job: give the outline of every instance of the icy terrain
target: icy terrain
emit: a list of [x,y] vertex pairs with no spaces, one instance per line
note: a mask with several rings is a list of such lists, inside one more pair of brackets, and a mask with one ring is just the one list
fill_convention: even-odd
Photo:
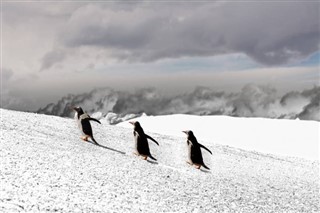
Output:
[[[178,115],[154,116],[144,116],[132,119],[139,121],[144,125],[148,126],[148,130],[156,133],[174,136],[183,136],[182,130],[191,130],[207,144],[221,144],[248,150],[275,154],[285,156],[293,156],[313,160],[319,160],[320,122],[314,121],[288,120],[280,119],[250,118],[237,118],[225,116],[199,116],[176,114]],[[122,122],[117,126],[132,128],[132,125],[127,122]]]
[[[19,112],[0,109],[1,116],[0,175],[0,212],[256,212],[319,212],[320,208],[319,199],[319,162],[248,151],[218,144],[219,139],[212,133],[212,143],[202,140],[201,133],[194,131],[199,141],[208,147],[214,153],[211,156],[203,150],[204,160],[211,169],[210,171],[198,170],[187,164],[187,153],[185,136],[171,136],[149,132],[153,128],[141,121],[145,131],[159,142],[160,146],[150,143],[151,152],[158,162],[145,161],[133,154],[133,142],[132,129],[118,126],[107,125],[102,118],[102,125],[92,122],[95,138],[102,146],[98,146],[80,140],[79,132],[73,119]],[[278,132],[279,143],[283,136]]]

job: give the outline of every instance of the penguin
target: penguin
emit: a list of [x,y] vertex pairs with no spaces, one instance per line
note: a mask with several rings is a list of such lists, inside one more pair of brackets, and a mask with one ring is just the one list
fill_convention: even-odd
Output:
[[207,148],[198,142],[196,138],[191,130],[187,130],[189,131],[182,131],[186,134],[187,134],[188,155],[189,161],[186,163],[189,163],[191,165],[195,165],[197,169],[200,169],[201,166],[209,170],[211,169],[209,168],[204,164],[202,155],[201,150],[200,148],[204,148],[206,150],[212,155],[212,152]]
[[138,121],[137,121],[128,122],[134,126],[134,130],[133,132],[135,144],[135,154],[139,156],[140,155],[144,157],[144,160],[148,159],[146,158],[148,157],[156,161],[156,159],[151,155],[149,147],[148,140],[149,139],[156,143],[159,147],[159,143],[149,135],[145,134],[143,129]]
[[77,122],[79,128],[84,135],[84,136],[81,137],[82,140],[87,141],[88,141],[89,136],[91,138],[93,142],[97,145],[99,145],[95,140],[93,136],[92,128],[90,122],[90,120],[97,122],[100,124],[102,123],[98,120],[94,118],[92,118],[86,113],[85,113],[81,107],[74,107],[72,108],[75,112],[75,119]]

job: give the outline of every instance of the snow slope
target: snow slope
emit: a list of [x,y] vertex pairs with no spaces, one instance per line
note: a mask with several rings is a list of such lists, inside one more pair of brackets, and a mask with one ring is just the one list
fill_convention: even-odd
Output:
[[[149,131],[174,136],[183,136],[182,130],[193,130],[196,137],[204,141],[204,144],[223,144],[248,150],[287,156],[299,157],[311,160],[319,160],[320,122],[314,121],[309,121],[278,119],[254,118],[239,118],[224,116],[206,116],[184,115],[181,114],[177,115],[155,116],[144,116],[133,119],[139,121],[143,126],[147,126]],[[132,128],[128,121],[116,124],[123,127]]]
[[[133,155],[133,145],[132,129],[107,125],[102,119],[102,125],[92,123],[96,140],[103,146],[98,146],[79,140],[79,133],[73,119],[19,112],[0,109],[1,116],[0,171],[0,212],[309,212],[319,212],[319,162],[305,160],[297,158],[288,158],[252,152],[212,143],[206,143],[207,147],[212,150],[213,155],[203,152],[204,160],[211,169],[210,171],[198,170],[186,164],[186,146],[185,137],[169,136],[149,132],[150,127],[145,124],[143,126],[146,132],[158,140],[160,146],[150,143],[151,151],[159,162],[145,161]],[[200,144],[204,142],[199,138]]]

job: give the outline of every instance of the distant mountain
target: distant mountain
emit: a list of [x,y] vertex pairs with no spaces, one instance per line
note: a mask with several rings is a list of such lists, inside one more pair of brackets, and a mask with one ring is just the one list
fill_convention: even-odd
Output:
[[118,91],[108,88],[101,88],[92,90],[91,92],[77,95],[69,95],[63,98],[56,103],[49,104],[45,107],[38,110],[37,113],[62,116],[63,117],[71,117],[73,113],[68,106],[82,106],[88,113],[101,112],[103,117],[110,113],[109,117],[113,119],[110,123],[118,123],[125,119],[139,116],[143,113],[150,115],[182,114],[205,115],[226,115],[238,117],[259,117],[284,119],[292,119],[313,120],[320,121],[320,108],[319,104],[320,96],[320,87],[316,87],[300,92],[296,91],[288,93],[280,97],[275,89],[267,86],[260,86],[249,84],[244,87],[239,93],[230,93],[215,91],[209,88],[203,87],[197,87],[193,92],[172,96],[165,96],[160,94],[156,89],[150,88],[142,89],[130,92]]

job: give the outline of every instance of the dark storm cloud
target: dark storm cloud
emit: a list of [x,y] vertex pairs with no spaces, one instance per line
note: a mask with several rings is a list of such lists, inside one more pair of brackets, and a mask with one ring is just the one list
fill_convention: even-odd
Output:
[[265,1],[229,2],[203,2],[199,3],[191,2],[159,3],[151,2],[135,4],[121,2],[116,8],[116,4],[90,4],[82,6],[73,12],[66,24],[58,39],[61,45],[70,48],[75,48],[83,46],[90,46],[110,51],[112,56],[121,60],[143,62],[148,62],[168,58],[175,58],[187,56],[211,56],[220,54],[240,52],[246,54],[261,63],[269,65],[281,64],[308,56],[319,49],[319,2]]
[[132,114],[138,116],[144,113],[151,115],[182,114],[207,115],[225,115],[241,117],[255,117],[278,118],[313,120],[320,121],[319,109],[319,102],[320,88],[318,87],[300,92],[290,92],[282,96],[278,95],[276,89],[268,86],[259,86],[252,84],[244,86],[241,92],[235,93],[230,93],[215,91],[205,87],[198,87],[192,92],[169,97],[161,95],[157,90],[149,88],[145,89],[141,89],[133,92],[121,92],[106,88],[102,89],[96,89],[88,93],[77,95],[71,95],[64,97],[56,104],[50,104],[37,112],[62,116],[72,116],[72,112],[68,106],[82,106],[87,112],[92,113],[100,111],[104,115],[110,112],[116,113],[114,115],[108,116],[111,120],[119,122],[126,117],[132,118]]

